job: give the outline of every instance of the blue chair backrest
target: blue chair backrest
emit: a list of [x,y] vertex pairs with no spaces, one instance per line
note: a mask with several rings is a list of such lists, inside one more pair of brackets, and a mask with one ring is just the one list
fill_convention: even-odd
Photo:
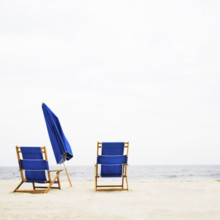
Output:
[[101,176],[104,177],[121,177],[123,173],[122,170],[122,166],[123,164],[127,164],[127,156],[122,154],[124,154],[124,147],[125,143],[123,142],[103,142],[102,145],[102,155],[100,156],[98,156],[97,161],[98,164],[101,164]]
[[44,160],[41,147],[20,147],[23,159],[20,160],[20,169],[26,170],[25,171],[26,182],[43,182],[47,181],[45,171],[48,170],[49,170],[49,165],[47,160]]

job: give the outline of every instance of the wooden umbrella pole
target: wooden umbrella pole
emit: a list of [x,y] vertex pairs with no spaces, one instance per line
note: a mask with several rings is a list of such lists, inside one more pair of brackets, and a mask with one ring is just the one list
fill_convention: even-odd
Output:
[[67,175],[69,183],[70,183],[70,187],[72,187],[72,185],[69,174],[65,166],[65,163],[63,161],[65,171]]

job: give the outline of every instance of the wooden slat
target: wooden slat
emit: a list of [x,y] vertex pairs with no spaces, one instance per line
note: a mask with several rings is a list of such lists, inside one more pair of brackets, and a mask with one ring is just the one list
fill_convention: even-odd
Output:
[[[42,188],[47,189],[49,187],[36,186],[34,187],[37,188]],[[51,187],[49,188],[59,189],[59,187]]]
[[61,172],[65,169],[59,169],[57,170],[49,170],[49,172]]
[[96,189],[96,191],[113,191],[117,190],[120,191],[127,190],[129,189],[121,188],[107,188],[105,189]]
[[[48,161],[47,153],[46,148],[46,146],[42,146],[44,147],[41,147],[42,154],[44,155],[46,161]],[[51,181],[51,176],[49,170],[47,170],[47,173],[48,177],[50,183]]]
[[25,193],[23,192],[32,193],[45,193],[45,190],[18,190],[15,192],[20,192]]
[[22,168],[21,163],[20,152],[21,154],[20,147],[16,146],[16,151],[18,159],[20,172],[21,177],[22,181],[26,181],[25,180]]
[[122,187],[122,185],[97,185],[97,187]]

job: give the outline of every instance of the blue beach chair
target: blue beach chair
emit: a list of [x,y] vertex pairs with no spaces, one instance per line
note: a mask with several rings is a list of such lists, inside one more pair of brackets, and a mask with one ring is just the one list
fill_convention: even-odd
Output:
[[[21,182],[16,188],[13,192],[20,192],[41,193],[47,193],[51,187],[52,188],[61,189],[59,175],[62,170],[49,170],[49,166],[47,156],[46,147],[20,147],[16,146],[16,150],[20,169],[21,178]],[[18,190],[23,183],[26,183],[32,183],[33,187],[33,190]],[[38,186],[36,186],[35,183],[46,183],[50,184],[46,187]],[[56,176],[52,179],[51,180],[51,172],[56,172]],[[52,187],[53,183],[58,183],[58,187]],[[40,190],[37,188],[44,188],[44,190]],[[22,158],[21,160],[21,156],[22,154]],[[47,176],[46,178],[46,174],[47,172]]]
[[[114,190],[128,190],[127,168],[128,153],[129,147],[129,142],[98,142],[97,145],[97,162],[95,165],[95,191]],[[115,178],[117,177],[122,178],[122,184],[120,185],[99,185],[97,184],[98,180],[99,177],[104,178]],[[124,179],[126,179],[126,187],[124,187]],[[99,166],[101,169],[100,175],[99,172]]]

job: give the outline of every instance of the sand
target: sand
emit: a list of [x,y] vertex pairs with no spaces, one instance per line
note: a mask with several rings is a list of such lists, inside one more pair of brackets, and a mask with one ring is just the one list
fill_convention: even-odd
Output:
[[94,191],[94,180],[76,180],[72,181],[73,187],[70,188],[67,181],[62,181],[62,190],[51,189],[48,194],[11,193],[19,182],[19,180],[0,180],[0,219],[91,219],[99,220],[118,219],[129,219],[172,220],[220,220],[220,182],[212,180],[202,181],[183,181],[179,180],[171,181],[161,181],[129,180],[130,191],[120,191],[98,192]]

